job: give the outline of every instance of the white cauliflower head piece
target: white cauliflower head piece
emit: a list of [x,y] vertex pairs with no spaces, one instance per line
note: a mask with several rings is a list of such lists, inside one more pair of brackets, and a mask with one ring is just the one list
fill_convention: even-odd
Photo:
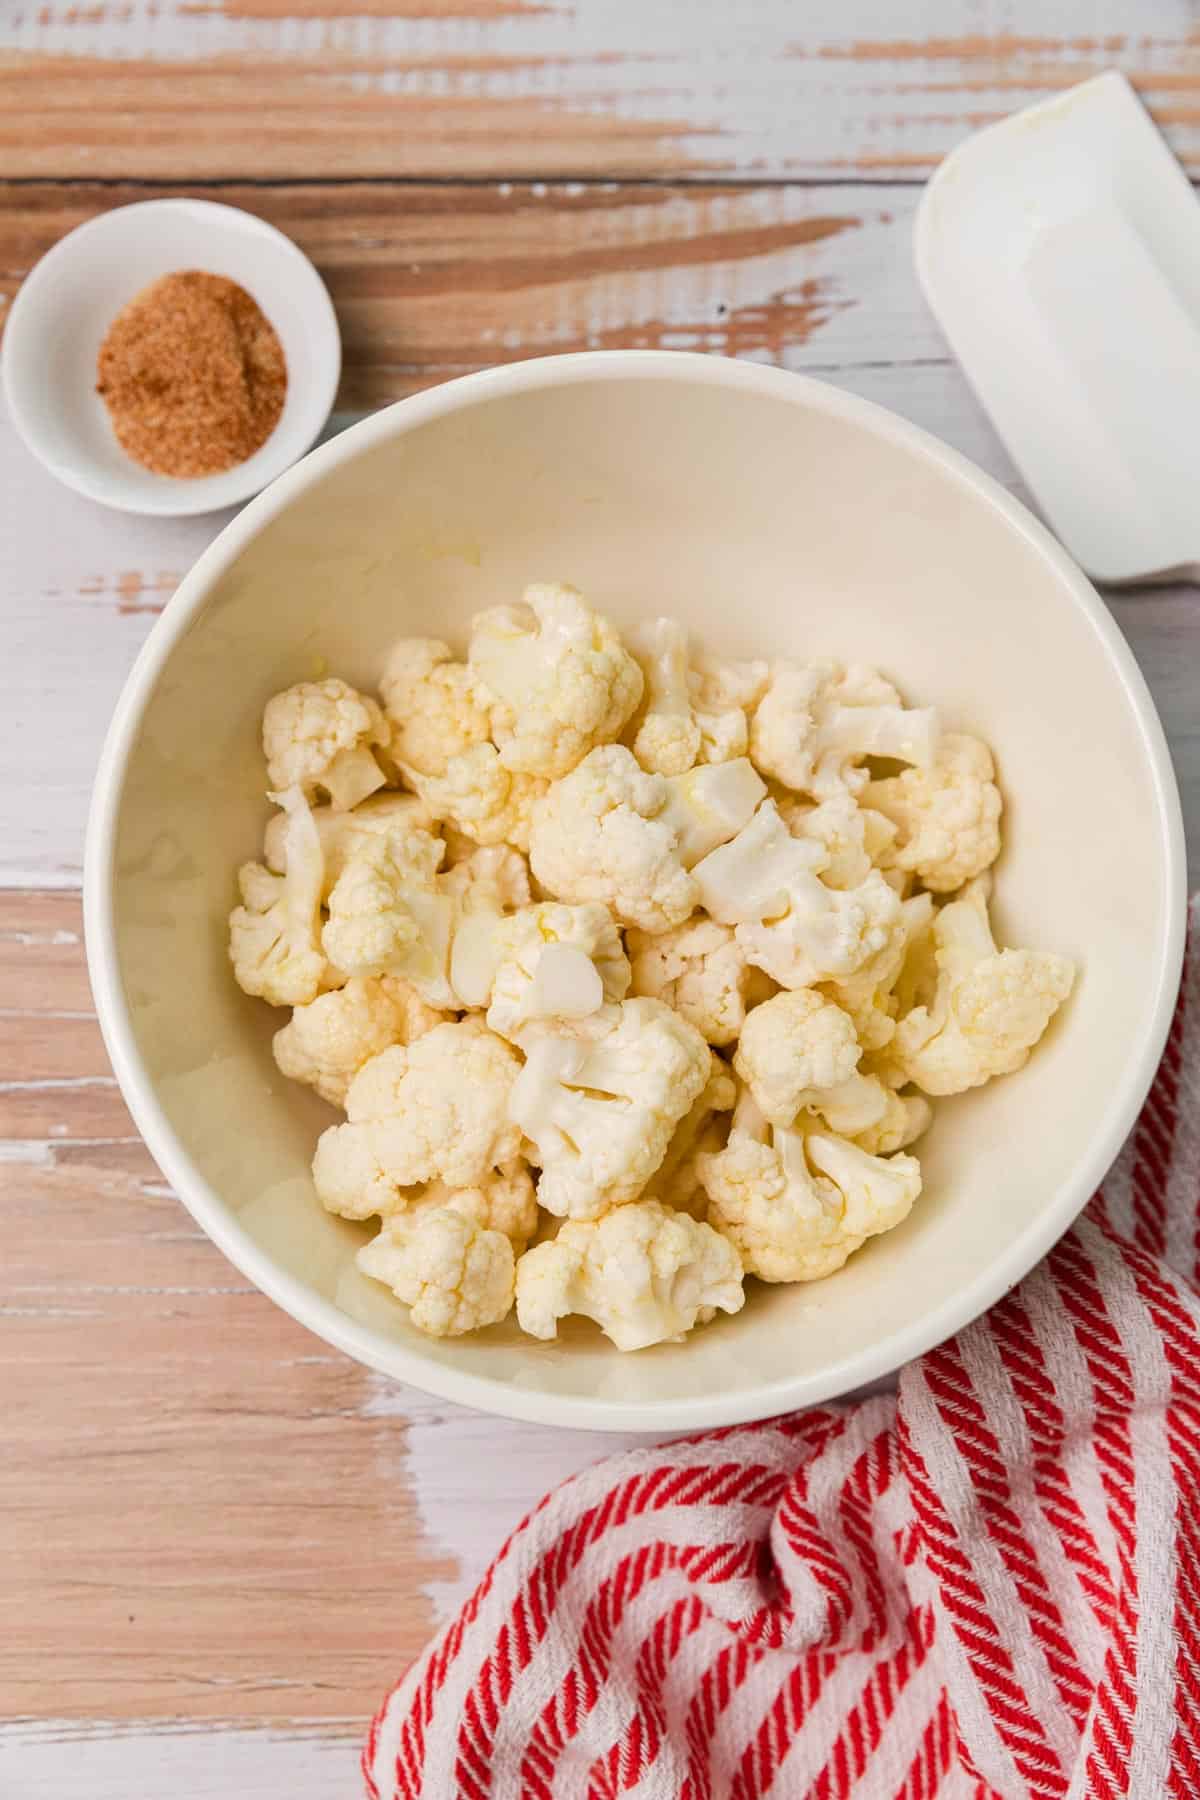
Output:
[[545,779],[506,768],[494,744],[478,744],[449,760],[440,775],[426,774],[404,764],[404,772],[434,818],[451,824],[455,829],[481,845],[490,846],[507,842],[520,849],[528,850],[532,809],[550,785]]
[[336,980],[321,946],[321,904],[324,887],[324,863],[319,835],[302,789],[295,786],[275,796],[286,816],[286,875],[275,875],[258,863],[245,863],[238,874],[242,904],[232,912],[229,922],[229,952],[235,978],[245,992],[276,1005],[303,1005]]
[[885,1232],[906,1218],[922,1187],[917,1159],[902,1154],[884,1160],[839,1138],[768,1126],[753,1103],[740,1103],[726,1149],[700,1159],[700,1176],[710,1200],[708,1219],[740,1252],[746,1271],[772,1283],[820,1280],[835,1272],[870,1237]]
[[741,1267],[735,1247],[706,1225],[650,1199],[624,1207],[594,1222],[565,1223],[553,1240],[526,1252],[517,1266],[517,1314],[522,1329],[536,1338],[553,1339],[560,1318],[575,1313],[594,1320],[620,1351],[631,1351],[681,1338],[697,1324],[707,1322],[717,1310],[736,1314],[744,1302]]
[[844,891],[865,881],[873,868],[887,862],[889,849],[898,832],[894,824],[881,813],[860,805],[850,794],[841,794],[815,805],[791,796],[778,800],[778,810],[793,834],[823,846],[826,862],[820,873],[825,885]]
[[329,896],[322,943],[329,962],[347,975],[399,975],[410,981],[429,1005],[448,1009],[457,1003],[447,975],[454,916],[454,900],[437,879],[444,846],[427,832],[411,832],[403,836],[371,836],[350,855]]
[[[434,824],[433,815],[416,794],[389,792],[374,795],[347,811],[327,805],[312,807],[312,818],[318,833],[324,862],[324,898],[340,876],[348,858],[371,837],[403,836],[412,831],[432,832]],[[269,820],[264,835],[264,859],[269,870],[284,875],[287,871],[287,837],[290,814],[280,810]]]
[[913,1008],[898,1023],[887,1053],[907,1079],[934,1097],[961,1092],[1021,1068],[1074,984],[1075,970],[1068,958],[1052,953],[998,948],[991,931],[984,894],[977,888],[965,898],[945,905],[935,916],[932,929],[937,973],[933,1004]]
[[385,775],[372,753],[372,746],[387,747],[391,731],[378,703],[336,677],[298,684],[271,698],[264,711],[261,734],[270,787],[281,790],[298,786],[310,800],[320,790],[327,794],[334,807],[350,809],[385,784]]
[[824,865],[827,853],[823,844],[792,836],[773,802],[765,801],[739,835],[704,858],[693,871],[701,902],[712,918],[736,926],[736,936],[748,959],[785,987],[799,987],[853,973],[884,947],[902,903],[876,870],[854,889],[832,890],[814,872]]
[[318,1142],[312,1173],[318,1194],[327,1209],[353,1219],[392,1213],[405,1203],[404,1190],[439,1178],[452,1188],[480,1185],[492,1171],[516,1160],[520,1147],[520,1131],[508,1118],[510,1094],[521,1064],[513,1049],[474,1018],[437,1025],[408,1047],[395,1046],[370,1059],[352,1080],[346,1097],[347,1123],[329,1128]]
[[639,628],[633,635],[632,642],[644,675],[645,709],[633,741],[633,752],[644,770],[664,775],[679,775],[694,767],[701,753],[701,729],[693,714],[688,682],[688,634],[682,625],[670,618],[659,618]]
[[452,760],[488,740],[491,732],[491,698],[483,692],[473,671],[464,663],[455,661],[449,646],[439,639],[404,638],[392,645],[380,687],[392,729],[392,751],[401,766],[430,775],[441,775]]
[[515,1261],[513,1245],[506,1234],[477,1225],[464,1211],[445,1206],[421,1209],[415,1217],[402,1213],[387,1221],[379,1235],[357,1253],[357,1264],[365,1274],[385,1284],[410,1308],[410,1323],[418,1330],[435,1337],[458,1336],[502,1321],[511,1310],[515,1291]]
[[540,1163],[539,1203],[558,1217],[590,1219],[635,1199],[661,1164],[674,1131],[709,1079],[712,1054],[700,1034],[663,1004],[649,999],[634,999],[580,1021],[573,1035],[536,1035],[522,1039],[528,1057],[511,1093],[510,1116],[534,1147],[529,1158]]
[[534,1021],[582,1019],[598,1011],[604,1004],[623,1001],[631,981],[630,968],[618,930],[607,908],[597,902],[573,905],[543,901],[514,913],[505,923],[500,934],[499,957],[492,983],[486,1023],[502,1036],[513,1037]]
[[632,993],[662,1000],[695,1027],[710,1044],[720,1047],[734,1043],[743,1027],[748,1006],[771,991],[771,983],[750,964],[731,927],[701,915],[663,934],[649,934],[631,929],[627,936],[632,968]]
[[870,777],[864,761],[869,756],[888,758],[924,767],[932,763],[938,742],[938,718],[932,709],[905,709],[896,689],[873,670],[827,661],[801,665],[784,661],[775,665],[767,692],[754,713],[749,754],[757,767],[789,788],[823,800],[848,792],[859,793]]
[[933,902],[930,895],[922,894],[901,902],[898,915],[889,929],[885,945],[853,974],[822,984],[829,995],[853,1020],[858,1041],[864,1051],[879,1051],[889,1043],[895,1031],[895,1018],[900,1006],[895,991],[913,946],[927,931],[933,916]]
[[667,778],[668,797],[660,819],[677,829],[677,853],[685,868],[690,868],[719,846],[734,838],[749,822],[768,790],[748,759],[741,757],[715,764],[701,764],[687,772]]
[[929,766],[905,768],[900,774],[870,783],[863,791],[863,803],[887,818],[899,832],[895,842],[879,859],[882,865],[913,873],[933,892],[952,892],[982,874],[995,861],[1000,849],[1001,796],[995,781],[992,754],[982,741],[969,735],[947,734],[942,737],[935,760]]
[[503,945],[502,928],[508,915],[531,902],[528,867],[522,854],[509,846],[479,847],[454,865],[442,880],[442,889],[452,895],[456,909],[449,963],[449,982],[459,1003],[465,1007],[486,1008]]
[[613,744],[591,751],[571,774],[555,782],[534,810],[529,856],[535,877],[552,897],[572,903],[599,901],[610,906],[618,921],[654,932],[679,924],[694,910],[698,890],[679,857],[679,829],[663,816],[670,793],[665,778],[642,771],[629,749]]
[[474,622],[469,653],[471,670],[501,705],[493,713],[494,735],[506,767],[554,780],[568,773],[595,747],[615,740],[641,700],[643,681],[638,663],[623,647],[611,623],[588,607],[577,590],[556,584],[536,584],[526,589],[521,608],[499,607],[480,614]]
[[694,719],[700,730],[700,761],[717,763],[746,755],[749,744],[749,721],[768,684],[770,672],[766,661],[729,661],[701,653],[693,656],[688,679]]
[[445,1014],[428,1006],[406,981],[388,976],[377,978],[351,978],[342,988],[322,994],[306,1004],[295,1007],[290,1022],[274,1035],[273,1050],[276,1063],[284,1077],[312,1086],[322,1098],[334,1106],[343,1106],[351,1079],[370,1058],[396,1043],[408,1044],[444,1020]]
[[733,1064],[769,1123],[790,1126],[801,1111],[819,1112],[833,1130],[850,1136],[876,1125],[887,1110],[889,1092],[879,1080],[856,1072],[861,1053],[849,1015],[810,988],[780,993],[752,1010],[745,1021]]
[[698,1165],[700,1155],[713,1152],[723,1147],[728,1134],[728,1120],[723,1117],[733,1110],[737,1097],[737,1084],[727,1065],[714,1052],[709,1079],[692,1106],[676,1128],[662,1162],[644,1192],[643,1198],[654,1198],[673,1208],[691,1212],[694,1217],[704,1218],[708,1202],[699,1179]]

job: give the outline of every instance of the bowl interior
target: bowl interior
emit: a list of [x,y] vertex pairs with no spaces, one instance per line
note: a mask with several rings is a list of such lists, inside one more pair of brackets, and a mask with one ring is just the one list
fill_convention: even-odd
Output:
[[[611,377],[555,374],[528,391],[482,384],[429,416],[393,411],[331,456],[210,584],[200,611],[166,658],[132,746],[117,820],[113,916],[134,1054],[163,1114],[151,1143],[201,1218],[247,1270],[315,1327],[381,1367],[480,1405],[580,1423],[674,1426],[760,1414],[843,1390],[944,1335],[1015,1279],[1087,1196],[1139,1102],[1161,1028],[1161,992],[1171,973],[1173,791],[1155,766],[1155,730],[1112,626],[1078,605],[1073,575],[966,470],[876,412],[810,382],[662,369],[661,359]],[[921,1152],[926,1190],[909,1221],[818,1285],[751,1288],[745,1311],[675,1346],[621,1358],[587,1325],[544,1347],[508,1327],[442,1344],[410,1331],[403,1309],[352,1264],[366,1230],[325,1216],[309,1184],[312,1143],[333,1114],[274,1070],[269,1039],[284,1016],[240,995],[229,976],[224,936],[236,864],[258,854],[266,814],[257,731],[264,700],[286,684],[330,670],[370,687],[390,639],[403,633],[440,634],[462,646],[469,615],[538,577],[570,580],[621,624],[667,612],[720,652],[839,656],[880,664],[915,702],[939,704],[950,726],[978,731],[995,747],[1008,806],[996,912],[1002,940],[1066,952],[1082,965],[1076,995],[1025,1072],[941,1106]],[[144,1125],[149,1102],[136,1076],[134,1099]]]
[[[104,213],[63,238],[34,269],[19,293],[6,328],[4,347],[5,382],[16,422],[30,447],[60,479],[97,501],[123,510],[173,515],[219,509],[256,493],[307,450],[325,423],[334,400],[340,369],[340,340],[328,291],[303,253],[275,228],[233,207],[186,199],[145,202]],[[250,292],[275,328],[286,356],[289,380],[283,412],[270,438],[251,458],[222,473],[190,480],[167,479],[143,468],[121,449],[96,386],[96,358],[115,314],[143,288],[165,273],[196,268],[234,280]]]

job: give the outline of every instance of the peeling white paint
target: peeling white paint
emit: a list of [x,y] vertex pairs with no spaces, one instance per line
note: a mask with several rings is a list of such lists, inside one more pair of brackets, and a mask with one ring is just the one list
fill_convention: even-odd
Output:
[[179,1721],[113,1724],[100,1720],[41,1720],[0,1723],[0,1793],[49,1800],[97,1800],[97,1796],[186,1796],[186,1800],[329,1800],[354,1800],[363,1790],[357,1766],[366,1722],[343,1721],[256,1730],[210,1721],[192,1725]]

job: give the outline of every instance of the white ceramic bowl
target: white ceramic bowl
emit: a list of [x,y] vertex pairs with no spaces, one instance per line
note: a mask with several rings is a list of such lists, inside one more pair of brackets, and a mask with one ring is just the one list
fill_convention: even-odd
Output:
[[[1180,813],[1168,752],[1148,692],[1120,633],[1088,584],[1030,514],[963,459],[899,419],[821,383],[745,363],[670,353],[605,353],[534,361],[467,378],[393,406],[315,452],[233,522],[185,579],[148,641],[117,709],[96,784],[86,872],[87,947],[100,1016],[121,1087],[154,1155],[196,1218],[240,1269],[305,1325],[365,1363],[453,1401],[560,1425],[669,1431],[761,1416],[842,1393],[892,1369],[970,1320],[1020,1278],[1070,1223],[1106,1171],[1141,1104],[1164,1041],[1181,962],[1185,891]],[[370,686],[390,638],[411,632],[462,640],[469,615],[538,577],[570,580],[623,626],[646,614],[676,614],[719,652],[842,656],[879,663],[920,703],[937,702],[951,725],[979,730],[997,750],[1008,806],[996,912],[1004,940],[1069,953],[1082,965],[1077,991],[1025,1072],[940,1106],[921,1153],[926,1190],[909,1220],[824,1283],[752,1289],[743,1312],[675,1345],[623,1357],[582,1323],[554,1346],[531,1342],[509,1324],[478,1337],[437,1343],[410,1330],[404,1310],[352,1264],[366,1230],[325,1215],[309,1185],[311,1148],[330,1111],[275,1072],[269,1042],[281,1016],[236,991],[225,956],[235,864],[257,853],[267,812],[257,730],[266,698],[325,667]]]
[[[332,303],[317,270],[293,242],[275,228],[239,209],[200,200],[172,199],[133,204],[96,216],[64,237],[36,264],[17,293],[3,335],[3,378],[11,419],[28,447],[57,478],[84,495],[110,507],[135,513],[180,516],[228,507],[255,495],[308,451],[325,424],[336,396],[341,364],[340,337]],[[226,472],[180,481],[154,474],[127,455],[116,440],[103,399],[96,393],[96,355],[113,318],[134,295],[163,274],[195,268],[235,280],[255,298],[280,337],[289,373],[283,414],[268,440],[255,454]]]

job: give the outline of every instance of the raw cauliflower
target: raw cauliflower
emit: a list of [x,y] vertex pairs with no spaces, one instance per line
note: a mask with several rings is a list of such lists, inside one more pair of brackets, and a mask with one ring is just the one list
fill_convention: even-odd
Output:
[[677,831],[677,854],[684,867],[689,869],[712,851],[731,839],[748,824],[767,789],[747,758],[739,757],[714,765],[702,764],[683,774],[667,778],[668,797],[660,818]]
[[298,684],[271,698],[263,712],[262,741],[270,787],[278,790],[299,787],[310,801],[318,790],[327,794],[335,807],[347,811],[384,785],[386,777],[372,753],[372,746],[387,747],[391,731],[377,702],[336,677]]
[[343,1106],[350,1081],[369,1059],[394,1044],[408,1044],[444,1020],[445,1014],[427,1005],[408,982],[394,976],[351,979],[342,987],[294,1008],[290,1022],[274,1035],[273,1048],[276,1065],[287,1078],[310,1085],[331,1105]]
[[357,1264],[365,1274],[386,1284],[410,1309],[410,1323],[418,1330],[435,1337],[458,1336],[502,1321],[511,1310],[515,1291],[515,1261],[513,1245],[508,1236],[479,1225],[463,1211],[444,1206],[420,1211],[416,1217],[401,1213],[388,1220],[377,1237],[358,1251]]
[[429,1005],[449,1009],[457,1003],[447,975],[456,904],[437,877],[444,846],[425,831],[403,835],[371,837],[350,855],[328,898],[329,916],[321,938],[328,961],[347,975],[399,975],[410,981]]
[[392,731],[392,751],[398,763],[426,775],[441,776],[451,761],[490,739],[492,698],[482,691],[474,673],[465,663],[454,661],[449,645],[437,639],[404,638],[394,644],[388,656],[380,686]]
[[656,1199],[673,1208],[691,1212],[695,1217],[703,1218],[707,1207],[707,1198],[700,1183],[698,1169],[699,1155],[722,1148],[728,1134],[728,1123],[724,1118],[734,1107],[737,1097],[737,1084],[727,1065],[714,1052],[712,1056],[709,1079],[688,1112],[676,1127],[664,1158],[642,1197]]
[[296,786],[274,796],[287,818],[286,838],[287,874],[279,877],[253,861],[242,866],[237,875],[242,902],[229,919],[229,951],[235,978],[245,992],[276,1005],[303,1005],[336,980],[321,947],[320,928],[324,870],[320,839],[302,789]]
[[[318,833],[324,862],[323,899],[337,881],[349,857],[370,838],[391,835],[404,837],[409,831],[433,831],[433,814],[416,794],[389,792],[374,795],[347,812],[325,804],[312,808],[312,817]],[[264,834],[264,859],[269,870],[283,875],[287,869],[286,847],[289,815],[281,810],[270,819]]]
[[747,1007],[772,992],[770,981],[749,963],[731,928],[703,915],[658,935],[631,929],[626,936],[632,964],[632,993],[662,1000],[695,1027],[710,1044],[720,1047],[734,1043],[743,1028]]
[[768,689],[756,710],[751,731],[750,756],[758,769],[793,790],[822,800],[861,791],[870,777],[864,761],[869,756],[888,758],[925,767],[932,763],[936,751],[938,730],[936,712],[905,708],[896,689],[876,672],[861,666],[822,661],[804,665],[786,662],[775,664]]
[[926,1131],[932,1120],[933,1110],[928,1100],[921,1094],[900,1094],[888,1088],[886,1107],[878,1120],[866,1130],[852,1134],[854,1143],[874,1156],[888,1156],[911,1145]]
[[454,899],[455,914],[449,964],[449,982],[458,1003],[466,1007],[486,1008],[502,949],[501,927],[509,914],[531,902],[528,866],[520,852],[508,846],[474,848],[443,877],[440,887]]
[[1055,953],[998,949],[991,931],[984,892],[978,887],[965,898],[945,905],[935,916],[932,929],[937,971],[936,991],[931,1005],[915,1007],[900,1020],[886,1053],[906,1078],[933,1097],[959,1093],[1021,1068],[1073,986],[1075,970],[1069,960]]
[[741,1266],[734,1246],[709,1227],[652,1199],[628,1205],[594,1222],[567,1222],[551,1241],[526,1252],[517,1265],[516,1295],[518,1322],[524,1331],[542,1340],[555,1338],[559,1319],[574,1313],[594,1320],[620,1351],[631,1351],[681,1338],[697,1324],[707,1322],[717,1310],[735,1314],[744,1303]]
[[880,812],[858,804],[852,795],[840,794],[815,806],[792,795],[777,799],[778,811],[792,833],[822,846],[826,855],[820,877],[827,886],[840,890],[856,887],[867,879],[873,867],[889,861],[888,851],[897,834],[897,827]]
[[405,774],[434,818],[447,822],[463,834],[484,847],[506,843],[527,852],[533,807],[550,785],[545,779],[506,768],[494,744],[478,744],[448,761],[442,774],[426,774],[403,764]]
[[769,665],[764,661],[728,661],[702,653],[694,654],[688,674],[688,686],[695,720],[700,730],[700,761],[717,763],[746,755],[749,745],[749,721],[769,682]]
[[711,1051],[698,1032],[667,1007],[649,998],[621,1002],[577,1023],[573,1033],[554,1036],[537,1031],[522,1038],[527,1060],[511,1091],[510,1117],[532,1143],[530,1159],[540,1163],[539,1204],[556,1216],[589,1220],[635,1199],[661,1164],[678,1121],[685,1116],[710,1077]]
[[899,833],[895,843],[879,859],[883,865],[915,874],[929,891],[952,892],[983,873],[999,855],[1002,799],[994,780],[994,762],[988,746],[973,736],[950,734],[943,736],[931,766],[907,768],[896,776],[872,782],[863,791],[863,803],[891,821]]
[[664,778],[644,772],[626,747],[610,745],[591,751],[569,775],[555,782],[534,810],[529,856],[535,877],[549,894],[566,902],[600,901],[610,906],[619,922],[651,931],[664,931],[682,922],[696,908],[697,884],[678,858],[679,829],[663,817],[670,791]]
[[790,1126],[801,1111],[818,1112],[835,1132],[852,1137],[875,1126],[888,1110],[888,1091],[878,1079],[857,1073],[861,1052],[850,1016],[811,988],[780,993],[754,1009],[745,1020],[733,1064],[767,1120],[773,1125]]
[[502,705],[493,712],[493,733],[506,767],[555,780],[571,771],[591,749],[616,739],[641,700],[643,682],[640,668],[607,620],[591,610],[576,589],[555,584],[534,584],[525,590],[522,608],[497,607],[475,618],[468,657],[473,673]]
[[933,901],[927,893],[902,901],[883,947],[853,974],[821,984],[824,991],[851,1017],[860,1046],[866,1053],[883,1049],[893,1037],[900,1004],[895,991],[916,943],[928,929],[933,915]]
[[633,741],[633,751],[640,765],[649,772],[665,775],[681,775],[698,763],[701,750],[701,728],[694,718],[688,684],[688,638],[686,630],[675,620],[659,618],[641,628],[634,636],[634,646],[644,677],[645,709]]
[[769,1282],[817,1281],[835,1272],[868,1238],[891,1229],[906,1217],[921,1190],[920,1164],[910,1156],[876,1157],[838,1137],[769,1126],[753,1103],[740,1102],[726,1149],[700,1159],[700,1176],[710,1201],[708,1221],[736,1246],[747,1272]]
[[508,1116],[510,1094],[521,1064],[513,1049],[474,1018],[437,1025],[409,1047],[391,1047],[368,1061],[351,1082],[346,1099],[347,1123],[326,1129],[318,1143],[312,1172],[318,1195],[329,1210],[354,1219],[392,1212],[405,1203],[403,1190],[438,1178],[453,1188],[479,1185],[496,1169],[517,1159],[521,1132]]
[[822,844],[793,836],[769,799],[736,837],[704,858],[693,871],[701,902],[711,917],[736,927],[736,938],[749,960],[783,986],[793,988],[850,975],[885,947],[902,902],[875,869],[857,887],[839,891],[824,885],[815,871],[822,867],[828,854]]
[[604,1005],[625,999],[632,973],[616,926],[607,908],[596,902],[571,906],[556,902],[542,902],[517,911],[504,924],[499,935],[499,957],[492,983],[487,1018],[489,1028],[506,1037],[513,1037],[534,1020],[585,1018]]

